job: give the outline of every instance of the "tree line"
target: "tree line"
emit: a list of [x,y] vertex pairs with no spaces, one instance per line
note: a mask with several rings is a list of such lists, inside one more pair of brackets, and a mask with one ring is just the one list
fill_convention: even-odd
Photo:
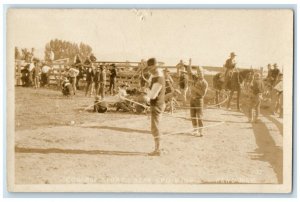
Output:
[[[76,55],[80,55],[78,56],[83,60],[87,57],[92,53],[92,48],[87,44],[81,42],[80,44],[68,41],[56,39],[52,40],[49,41],[51,42],[46,43],[44,52],[44,56],[43,60],[48,61],[66,58],[69,58],[72,62]],[[34,58],[34,48],[29,49],[25,48],[20,49],[17,47],[15,47],[15,59],[20,60],[24,60],[30,63],[30,59]],[[54,58],[50,58],[53,57],[54,55]]]

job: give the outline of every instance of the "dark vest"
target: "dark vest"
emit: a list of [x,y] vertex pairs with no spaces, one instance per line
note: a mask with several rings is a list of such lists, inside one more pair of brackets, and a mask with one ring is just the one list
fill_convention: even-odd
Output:
[[150,101],[150,105],[152,106],[164,104],[165,102],[165,81],[164,77],[160,76],[158,77],[156,77],[152,78],[151,82],[150,89],[152,88],[153,84],[158,83],[162,85],[162,87],[158,95],[155,99],[151,99]]

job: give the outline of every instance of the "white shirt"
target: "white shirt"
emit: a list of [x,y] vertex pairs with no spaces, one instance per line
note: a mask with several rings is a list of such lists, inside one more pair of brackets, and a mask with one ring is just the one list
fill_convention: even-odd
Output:
[[70,68],[68,72],[69,76],[71,77],[75,77],[79,74],[79,70],[78,70],[74,68]]
[[127,95],[127,93],[125,89],[123,89],[119,88],[119,94],[118,92],[119,102],[121,102],[125,100],[124,97],[128,96]]
[[30,63],[29,67],[29,71],[32,71],[34,68],[35,67],[33,63]]
[[52,68],[46,65],[42,67],[42,73],[48,73],[48,71]]

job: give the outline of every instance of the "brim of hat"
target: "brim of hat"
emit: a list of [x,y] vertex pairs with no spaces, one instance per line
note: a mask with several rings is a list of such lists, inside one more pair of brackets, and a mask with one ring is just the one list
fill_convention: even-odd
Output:
[[148,71],[153,68],[158,68],[154,66],[148,66],[144,68],[144,71]]

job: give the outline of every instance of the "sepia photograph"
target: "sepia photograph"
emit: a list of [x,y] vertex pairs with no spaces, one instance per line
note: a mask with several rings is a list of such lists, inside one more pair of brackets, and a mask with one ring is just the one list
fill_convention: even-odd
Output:
[[192,193],[288,193],[292,192],[293,110],[294,29],[294,12],[290,9],[88,9],[42,9],[8,8],[6,15],[7,128],[7,186],[9,192],[161,192]]

